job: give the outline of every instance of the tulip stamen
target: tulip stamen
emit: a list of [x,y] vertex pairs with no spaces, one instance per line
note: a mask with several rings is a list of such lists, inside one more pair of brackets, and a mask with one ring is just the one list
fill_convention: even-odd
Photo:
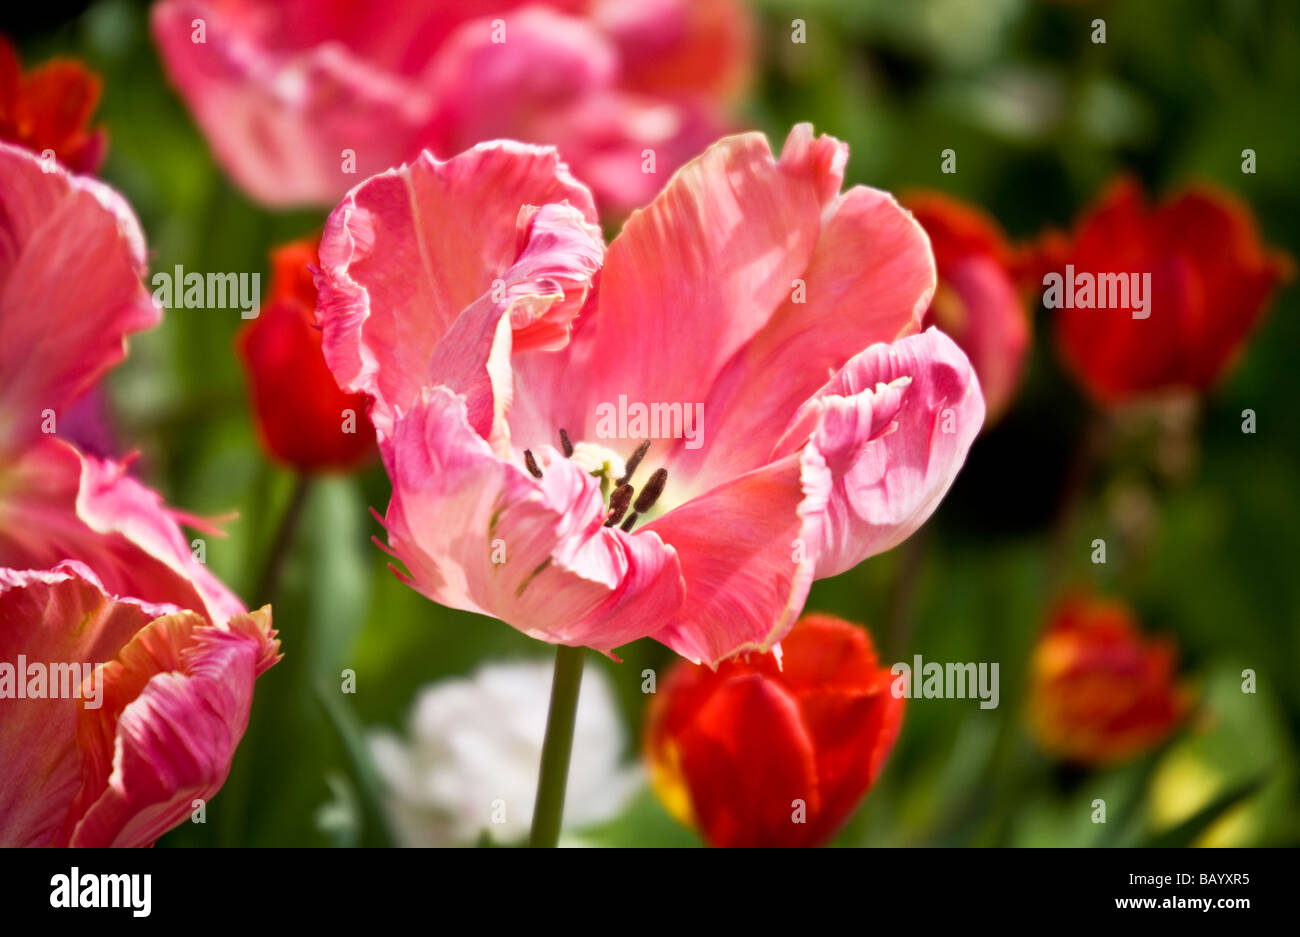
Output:
[[623,522],[620,526],[620,530],[626,532],[630,532],[635,523],[638,518],[638,512],[633,511]]
[[638,447],[625,464],[625,471],[622,477],[616,481],[616,485],[621,485],[629,482],[636,469],[646,454],[650,446],[651,441],[647,438]]
[[560,427],[559,434],[562,445],[562,449],[566,458],[572,457],[574,453],[574,447],[565,429]]
[[636,513],[645,513],[651,509],[662,493],[666,485],[667,475],[667,469],[659,468],[653,473],[637,498],[633,507]]
[[605,522],[605,527],[612,527],[622,520],[632,500],[634,489],[626,483],[617,487],[611,496],[609,504],[610,510],[609,516]]
[[527,470],[535,477],[539,479],[543,477],[542,471],[538,465],[531,450],[524,450],[524,459]]

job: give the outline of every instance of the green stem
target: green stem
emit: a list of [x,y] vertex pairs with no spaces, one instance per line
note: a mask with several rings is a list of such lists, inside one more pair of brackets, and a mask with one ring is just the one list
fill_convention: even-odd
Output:
[[252,596],[254,602],[261,605],[272,604],[276,596],[281,575],[287,556],[292,547],[296,531],[310,486],[310,477],[299,473],[295,478],[292,492],[273,539],[262,575]]
[[585,657],[585,648],[560,645],[557,649],[550,705],[540,764],[538,785],[529,845],[534,848],[551,848],[557,845],[560,833],[577,709]]

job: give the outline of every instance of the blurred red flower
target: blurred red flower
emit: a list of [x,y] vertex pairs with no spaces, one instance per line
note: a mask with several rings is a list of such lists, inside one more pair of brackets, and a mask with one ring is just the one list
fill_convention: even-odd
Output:
[[928,234],[936,262],[939,282],[922,327],[936,326],[953,338],[968,355],[978,375],[987,406],[986,426],[1005,411],[1016,391],[1030,343],[1030,323],[1014,277],[1012,251],[995,219],[977,207],[935,191],[912,191],[901,199]]
[[1155,747],[1172,733],[1186,715],[1190,703],[1187,692],[1175,682],[1176,649],[1170,640],[1143,639],[1131,608],[1118,600],[1073,595],[1057,605],[1031,659],[1030,726],[1043,748],[1064,759],[1089,764],[1118,762]]
[[841,828],[873,783],[891,749],[900,727],[904,700],[890,694],[891,672],[879,665],[867,631],[836,617],[814,614],[803,617],[781,643],[782,659],[766,654],[725,661],[715,671],[683,661],[673,669],[651,705],[643,744],[655,791],[673,815],[696,828],[710,845],[721,847],[806,847],[824,844]]
[[102,86],[99,78],[79,62],[72,60],[52,60],[23,74],[18,56],[10,43],[0,35],[0,138],[42,155],[48,148],[65,167],[80,173],[93,173],[99,166],[105,153],[106,137],[104,129],[86,127],[99,101]]
[[295,241],[273,251],[271,291],[263,310],[240,333],[237,343],[262,441],[275,458],[303,472],[355,469],[376,452],[374,430],[366,414],[365,395],[343,393],[325,362],[321,349],[321,333],[315,322],[316,291],[310,267],[317,263],[317,238]]
[[1262,314],[1274,289],[1292,273],[1289,257],[1262,244],[1250,208],[1230,194],[1202,186],[1191,188],[1153,208],[1146,206],[1141,186],[1129,177],[1112,183],[1070,236],[1048,231],[1037,247],[1029,266],[1039,273],[1062,272],[1069,263],[1078,274],[1150,274],[1150,296],[1146,297],[1146,318],[1133,318],[1133,303],[1110,308],[1056,308],[1058,344],[1068,367],[1092,398],[1108,405],[1160,391],[1178,388],[1206,389],[1225,371]]

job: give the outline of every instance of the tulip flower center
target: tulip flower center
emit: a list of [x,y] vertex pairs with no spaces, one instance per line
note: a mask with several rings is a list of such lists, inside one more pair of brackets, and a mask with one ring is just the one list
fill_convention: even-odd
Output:
[[[656,469],[642,486],[639,493],[632,483],[634,474],[650,448],[651,440],[644,440],[626,461],[618,454],[604,445],[586,442],[572,443],[566,431],[562,427],[559,431],[562,450],[566,456],[590,474],[600,479],[602,497],[607,499],[606,527],[618,526],[625,532],[630,532],[639,518],[653,510],[667,483],[667,470],[663,468]],[[531,450],[524,450],[525,466],[534,477],[541,478],[543,473]]]

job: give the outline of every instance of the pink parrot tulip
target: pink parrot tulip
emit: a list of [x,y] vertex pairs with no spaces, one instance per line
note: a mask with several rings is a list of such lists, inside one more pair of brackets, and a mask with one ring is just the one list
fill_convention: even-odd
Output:
[[550,149],[509,142],[485,143],[443,163],[428,154],[358,185],[331,214],[321,243],[318,310],[326,358],[343,388],[367,394],[393,492],[384,523],[405,581],[436,602],[493,616],[542,641],[610,650],[651,635],[690,660],[712,664],[746,650],[769,650],[794,624],[813,579],[835,575],[902,541],[927,518],[949,487],[984,419],[984,402],[970,362],[954,342],[935,329],[919,331],[936,283],[935,263],[921,227],[885,192],[857,186],[841,193],[847,146],[800,124],[777,159],[758,133],[726,138],[681,169],[647,208],[633,214],[607,249],[601,239],[592,196]]
[[[15,146],[0,146],[0,845],[145,845],[189,815],[194,798],[207,798],[221,786],[247,722],[254,678],[277,657],[268,608],[252,614],[192,554],[179,522],[189,519],[165,507],[158,495],[125,473],[125,464],[88,456],[58,436],[60,418],[101,375],[124,356],[126,335],[157,322],[160,314],[142,283],[146,252],[138,222],[122,198],[102,183],[58,169],[46,173],[39,157]],[[102,706],[92,710],[79,699],[28,690],[46,684],[39,674],[65,665],[93,667],[93,684],[102,688]]]
[[527,3],[516,0],[461,0],[445,3],[412,3],[393,0],[162,0],[152,12],[153,31],[165,68],[228,174],[254,199],[270,207],[333,203],[360,180],[418,155],[423,147],[448,156],[486,139],[509,138],[556,145],[607,206],[619,211],[645,203],[683,161],[697,153],[725,127],[727,105],[746,86],[755,41],[750,12],[741,0],[563,0]]

